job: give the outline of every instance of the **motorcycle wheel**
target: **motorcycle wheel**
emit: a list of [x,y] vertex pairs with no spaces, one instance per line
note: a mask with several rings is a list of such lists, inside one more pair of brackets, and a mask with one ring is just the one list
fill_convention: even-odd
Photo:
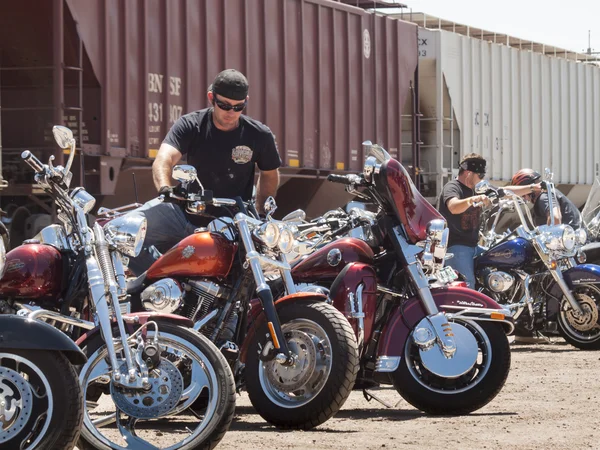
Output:
[[421,362],[419,348],[413,343],[412,334],[408,337],[404,355],[397,370],[393,374],[393,383],[399,394],[414,407],[429,414],[457,415],[470,413],[486,405],[499,393],[507,378],[510,369],[511,357],[509,344],[502,325],[489,322],[485,323],[463,320],[455,320],[470,331],[477,341],[479,352],[476,363],[471,370],[461,377],[450,379],[437,376],[426,369]]
[[583,316],[576,316],[568,301],[563,297],[558,314],[558,326],[561,336],[570,344],[577,348],[584,350],[600,350],[600,325],[599,321],[600,293],[600,289],[594,285],[578,285],[572,291],[574,296],[584,311]]
[[260,327],[249,346],[246,363],[245,374],[246,387],[251,401],[255,409],[267,422],[284,429],[310,429],[323,423],[333,416],[342,406],[350,394],[356,379],[358,368],[358,356],[357,345],[353,330],[345,317],[331,305],[323,302],[316,303],[291,303],[278,307],[278,313],[281,325],[289,347],[298,357],[298,361],[292,367],[286,367],[274,361],[260,361],[259,356],[260,349],[264,346],[268,329],[266,323]]
[[15,350],[7,351],[1,350],[0,355],[0,438],[0,448],[47,449],[73,449],[79,436],[83,415],[83,405],[82,394],[75,369],[62,353],[40,350]]
[[[235,387],[233,375],[224,357],[206,337],[191,329],[159,321],[159,344],[161,352],[161,364],[157,368],[177,368],[183,382],[181,395],[173,399],[162,399],[165,394],[158,389],[142,395],[141,402],[133,396],[125,395],[118,397],[120,402],[132,398],[125,407],[136,413],[136,406],[153,397],[159,408],[165,407],[162,413],[151,419],[137,419],[116,407],[114,395],[102,395],[97,402],[91,402],[86,390],[93,389],[97,394],[97,384],[109,384],[109,362],[105,343],[98,333],[82,349],[89,361],[81,369],[79,378],[83,389],[83,395],[87,399],[81,435],[78,445],[80,450],[99,449],[156,448],[151,444],[155,439],[157,429],[168,424],[176,415],[188,431],[182,440],[168,447],[168,449],[212,449],[220,442],[231,424],[235,409]],[[201,395],[204,399],[201,410],[191,406]],[[167,372],[155,376],[154,384],[158,385]],[[147,339],[152,339],[155,333],[151,326],[147,329]],[[103,392],[113,391],[112,386],[98,391]],[[168,403],[176,402],[172,410],[168,410]],[[116,344],[117,353],[121,353],[121,346]],[[173,380],[170,389],[175,390]],[[170,374],[171,380],[178,376]]]

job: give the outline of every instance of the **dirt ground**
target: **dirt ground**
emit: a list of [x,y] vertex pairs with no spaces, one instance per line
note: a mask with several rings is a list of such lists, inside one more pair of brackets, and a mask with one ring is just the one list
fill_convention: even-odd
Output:
[[[355,391],[335,417],[313,431],[279,431],[262,420],[252,407],[246,394],[237,397],[236,415],[229,431],[219,445],[219,449],[378,449],[386,448],[411,449],[435,448],[460,449],[547,450],[600,448],[600,415],[597,410],[600,399],[600,352],[583,352],[556,338],[552,344],[512,345],[512,367],[505,387],[491,403],[468,416],[456,417],[442,417],[428,416],[415,409],[400,398],[392,388],[379,389],[376,394],[390,404],[398,406],[390,409],[375,401],[367,402],[360,391]],[[168,447],[171,433],[165,430],[156,437],[155,446]]]

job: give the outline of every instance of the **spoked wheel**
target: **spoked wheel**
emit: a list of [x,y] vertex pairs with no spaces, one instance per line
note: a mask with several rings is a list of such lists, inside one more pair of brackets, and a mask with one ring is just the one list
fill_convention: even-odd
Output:
[[289,349],[298,357],[292,366],[285,366],[273,360],[264,362],[259,359],[260,349],[265,345],[264,337],[268,332],[266,325],[260,328],[249,348],[245,373],[247,390],[251,401],[258,413],[267,421],[282,428],[310,429],[326,421],[339,410],[351,392],[355,381],[358,368],[357,344],[352,328],[344,316],[331,305],[324,303],[298,303],[280,306],[278,313]]
[[[501,324],[496,324],[462,320],[453,322],[452,326],[454,335],[465,334],[465,341],[476,345],[476,352],[473,356],[474,363],[470,364],[468,370],[460,370],[461,375],[452,374],[452,377],[442,377],[431,372],[424,361],[425,356],[414,342],[412,335],[408,338],[404,355],[397,370],[393,374],[395,388],[406,401],[418,409],[431,414],[466,414],[482,407],[492,400],[499,392],[505,383],[510,367],[511,356],[509,344]],[[437,345],[426,352],[441,352]],[[445,361],[441,359],[441,364],[452,364],[452,358]],[[457,341],[458,350],[455,357],[459,357],[461,341]],[[457,364],[462,362],[457,359]]]
[[[108,353],[101,337],[97,335],[83,350],[89,360],[80,372],[80,379],[87,402],[79,449],[120,449],[143,448],[155,449],[156,432],[166,427],[179,429],[181,438],[176,442],[170,441],[167,449],[210,449],[215,447],[225,434],[232,420],[235,407],[235,390],[233,376],[224,358],[215,346],[206,338],[193,330],[169,324],[159,324],[160,363],[148,372],[148,384],[142,390],[124,389],[114,384],[109,377]],[[147,333],[147,339],[151,340],[155,333],[150,328]],[[204,401],[191,406],[201,395]],[[117,352],[121,355],[122,349],[118,345]]]
[[595,285],[578,285],[571,291],[583,310],[583,314],[579,314],[572,309],[568,301],[563,297],[558,317],[559,332],[567,342],[580,349],[587,350],[600,350],[600,322],[599,324],[600,289]]
[[75,370],[63,354],[56,352],[33,350],[15,350],[10,352],[0,351],[0,448],[29,449],[73,449],[77,440],[83,416],[83,406],[82,395]]

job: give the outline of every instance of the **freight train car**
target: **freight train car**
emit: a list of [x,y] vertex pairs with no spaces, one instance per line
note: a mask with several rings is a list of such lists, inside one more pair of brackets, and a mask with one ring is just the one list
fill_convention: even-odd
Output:
[[15,245],[51,220],[52,206],[31,186],[32,174],[18,156],[26,148],[43,160],[55,152],[59,163],[64,154],[56,151],[50,127],[61,122],[74,130],[82,155],[75,158],[75,178],[108,207],[135,200],[132,173],[136,174],[138,201],[146,200],[154,194],[149,167],[168,129],[181,114],[208,106],[205,93],[214,76],[223,68],[235,68],[245,73],[250,81],[250,99],[247,114],[267,124],[275,134],[283,163],[283,184],[277,196],[281,212],[298,207],[308,208],[310,213],[340,204],[344,192],[328,185],[328,196],[320,195],[327,173],[360,170],[363,159],[361,143],[366,138],[381,144],[400,157],[402,150],[402,124],[410,123],[414,98],[409,87],[417,64],[417,25],[356,7],[386,6],[381,1],[279,0],[22,0],[0,4],[0,117],[1,175],[8,184],[2,190],[1,206],[7,211]]
[[419,168],[423,179],[422,190],[431,200],[435,198],[449,178],[457,174],[457,164],[461,156],[471,152],[482,154],[488,160],[488,176],[496,185],[506,184],[517,170],[528,166],[542,173],[545,167],[552,168],[557,186],[579,206],[583,204],[594,180],[600,173],[600,70],[596,57],[468,26],[421,13],[393,15],[419,25],[419,77],[421,144]]

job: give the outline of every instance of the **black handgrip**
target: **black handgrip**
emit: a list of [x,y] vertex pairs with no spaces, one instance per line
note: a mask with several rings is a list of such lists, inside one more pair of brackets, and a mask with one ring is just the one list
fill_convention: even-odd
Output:
[[43,165],[39,159],[33,155],[30,151],[27,150],[23,152],[21,156],[22,158],[34,171],[39,172],[43,172],[44,168]]
[[327,180],[331,182],[339,183],[347,185],[351,185],[353,183],[352,182],[347,176],[343,175],[334,174],[330,174],[327,176]]

